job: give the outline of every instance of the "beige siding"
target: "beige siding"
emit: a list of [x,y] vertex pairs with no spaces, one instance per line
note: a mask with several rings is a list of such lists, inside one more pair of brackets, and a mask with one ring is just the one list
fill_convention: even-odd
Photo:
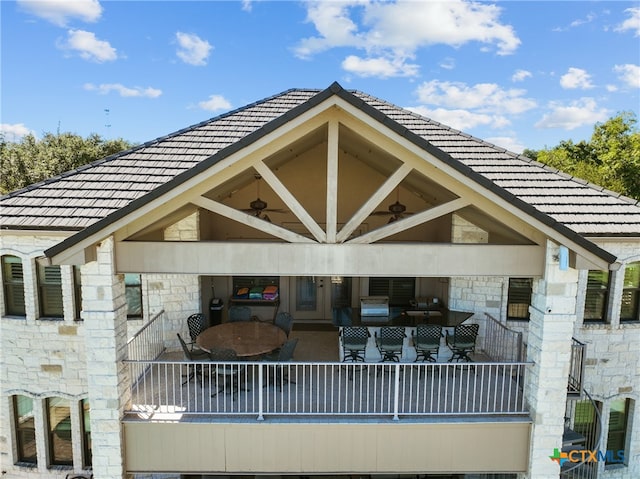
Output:
[[282,423],[260,422],[243,423],[151,422],[124,422],[127,472],[288,473],[365,473],[526,472],[529,450],[530,422],[501,422],[409,423],[374,423],[370,424],[340,423]]

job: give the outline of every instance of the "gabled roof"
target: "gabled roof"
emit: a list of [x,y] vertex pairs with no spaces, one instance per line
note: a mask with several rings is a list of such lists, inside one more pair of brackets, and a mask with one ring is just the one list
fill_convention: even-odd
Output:
[[125,214],[202,171],[221,159],[246,146],[333,95],[337,95],[484,187],[512,202],[515,207],[551,226],[567,237],[590,236],[619,236],[640,237],[640,207],[637,202],[567,175],[394,105],[359,91],[347,91],[335,83],[325,90],[292,89],[179,131],[7,195],[0,199],[0,223],[3,229],[85,230],[78,236],[83,237],[108,222]]

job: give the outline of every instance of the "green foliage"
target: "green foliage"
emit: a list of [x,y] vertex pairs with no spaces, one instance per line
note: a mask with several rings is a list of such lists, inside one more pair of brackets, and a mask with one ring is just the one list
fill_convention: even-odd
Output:
[[132,147],[130,143],[122,139],[110,140],[105,140],[95,133],[86,138],[70,133],[46,133],[42,139],[38,140],[32,135],[27,135],[18,142],[6,142],[4,138],[0,138],[0,194],[4,194],[44,180]]
[[601,124],[596,124],[589,142],[583,141],[574,144],[571,140],[561,142],[554,148],[537,151],[527,150],[527,156],[571,175],[599,185],[627,196],[640,200],[640,132],[636,127],[637,119],[634,113],[628,112],[623,112]]

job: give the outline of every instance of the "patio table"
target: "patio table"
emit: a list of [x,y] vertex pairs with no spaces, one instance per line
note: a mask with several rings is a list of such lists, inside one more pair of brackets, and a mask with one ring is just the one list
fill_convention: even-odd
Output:
[[244,321],[240,322],[228,322],[210,327],[197,336],[196,345],[207,352],[214,348],[229,348],[234,349],[238,357],[246,357],[259,356],[273,351],[283,345],[287,338],[285,332],[274,324],[256,321]]

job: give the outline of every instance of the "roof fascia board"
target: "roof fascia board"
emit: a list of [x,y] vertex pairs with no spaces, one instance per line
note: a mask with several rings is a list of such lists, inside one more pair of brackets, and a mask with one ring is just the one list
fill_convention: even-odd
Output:
[[[212,186],[213,180],[203,182],[201,176],[206,175],[211,178],[220,173],[226,173],[215,178],[216,184],[237,174],[251,165],[245,163],[235,164],[240,158],[260,154],[252,160],[256,162],[261,161],[269,155],[277,152],[281,148],[273,145],[274,138],[280,137],[284,132],[270,125],[275,122],[283,126],[287,123],[286,133],[301,128],[293,134],[297,138],[306,132],[310,132],[327,123],[333,113],[329,111],[329,115],[323,114],[334,106],[330,103],[323,103],[320,111],[304,108],[297,117],[290,115],[291,111],[276,119],[237,142],[227,147],[155,189],[79,232],[45,251],[45,255],[51,258],[55,264],[76,253],[63,253],[70,248],[81,249],[101,241],[121,228],[126,228],[127,223],[151,213],[156,207],[163,206],[162,211],[166,214],[166,203],[187,189],[195,199]],[[282,117],[287,117],[287,121],[282,121]],[[307,103],[294,108],[298,109]]]
[[426,140],[408,129],[347,91],[342,89],[336,94],[354,109],[344,107],[355,116],[362,118],[356,112],[361,111],[367,114],[372,120],[376,120],[377,124],[372,121],[365,122],[384,135],[391,136],[383,130],[384,126],[395,135],[397,143],[414,146],[409,148],[418,156],[424,158],[424,152],[439,160],[447,167],[456,172],[461,173],[483,187],[487,198],[502,205],[506,203],[515,207],[520,210],[539,226],[536,226],[553,240],[561,244],[572,245],[586,256],[597,256],[600,260],[604,260],[608,265],[613,265],[617,260],[616,256],[601,248],[569,228],[536,209],[516,196],[501,188],[491,181],[455,159],[445,152],[433,146]]
[[[454,160],[450,155],[438,149],[422,138],[386,115],[345,90],[338,83],[333,83],[330,87],[317,94],[306,102],[297,106],[248,135],[241,140],[227,147],[147,194],[133,201],[126,206],[45,251],[45,255],[51,258],[61,255],[65,250],[82,243],[82,248],[96,242],[115,231],[115,223],[121,223],[131,213],[161,197],[180,185],[199,176],[213,165],[255,143],[260,139],[264,139],[287,123],[319,113],[313,109],[326,102],[323,111],[338,101],[325,102],[334,95],[344,101],[343,108],[362,120],[361,112],[371,119],[368,123],[382,133],[388,135],[381,131],[383,126],[389,129],[403,143],[408,143],[438,159],[444,165],[472,179],[486,190],[493,198],[515,206],[539,225],[541,230],[546,230],[549,237],[561,243],[568,241],[589,256],[594,255],[610,264],[616,262],[616,257],[548,216],[542,213],[463,164]],[[418,156],[424,157],[424,153],[417,151]]]

